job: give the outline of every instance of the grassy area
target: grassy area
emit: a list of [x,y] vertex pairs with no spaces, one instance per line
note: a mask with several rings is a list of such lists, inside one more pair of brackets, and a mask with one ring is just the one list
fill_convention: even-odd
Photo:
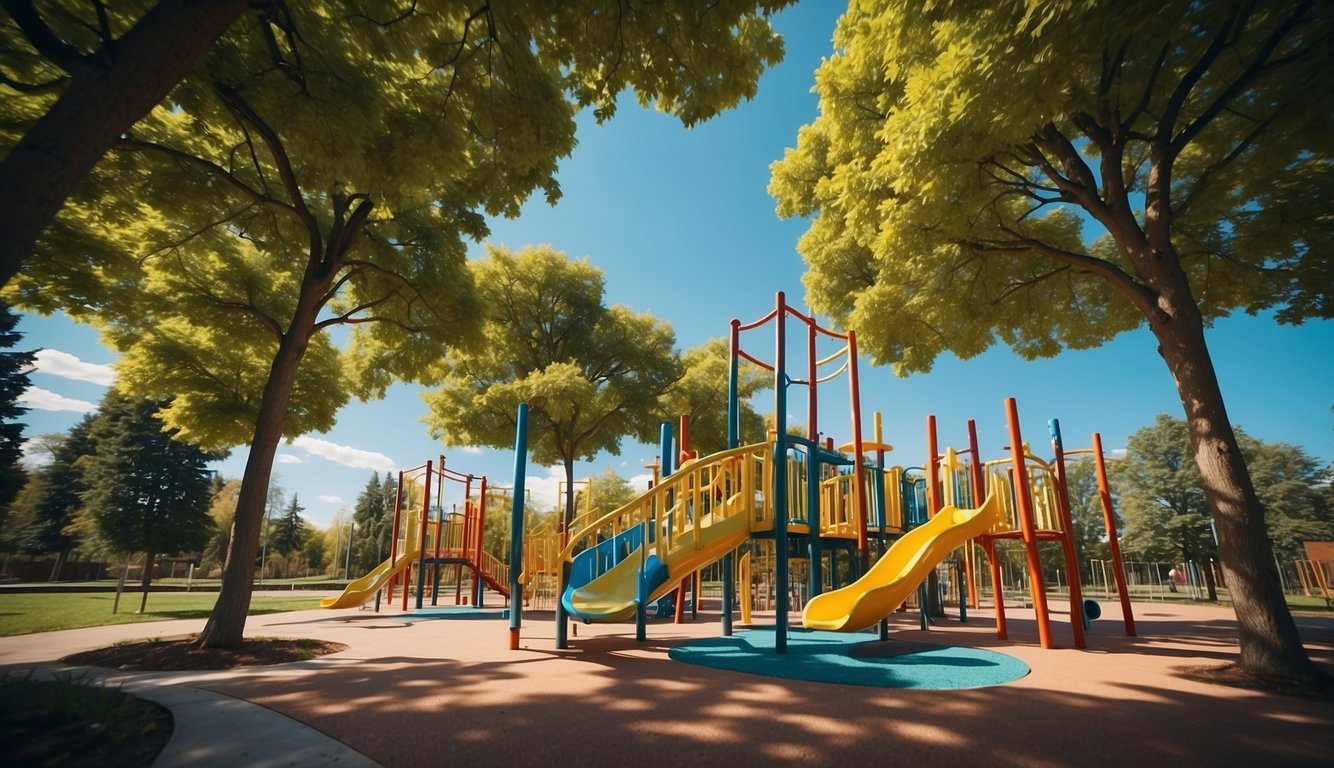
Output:
[[[119,613],[112,614],[114,593],[0,593],[0,636],[9,636],[64,629],[177,619],[207,618],[217,598],[217,593],[150,593],[146,613],[137,614],[141,595],[127,592],[121,599]],[[249,611],[252,615],[319,608],[319,597],[301,596],[299,592],[292,597],[253,597]]]

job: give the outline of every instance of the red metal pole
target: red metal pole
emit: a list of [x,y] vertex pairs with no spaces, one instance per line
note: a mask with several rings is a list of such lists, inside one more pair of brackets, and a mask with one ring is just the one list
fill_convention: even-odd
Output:
[[818,376],[816,350],[816,329],[813,322],[808,322],[807,326],[808,370],[808,403],[807,438],[813,441],[818,441],[818,409],[817,382]]
[[[984,503],[985,491],[985,484],[976,429],[976,421],[969,418],[967,425],[969,448],[972,458],[972,462],[970,475],[972,496],[974,507],[979,507]],[[975,609],[980,609],[980,597],[978,593],[977,582],[973,560],[972,556],[965,556],[966,576],[969,586],[970,606]],[[989,534],[983,534],[982,538],[986,538]]]
[[1015,496],[1019,507],[1021,530],[1025,547],[1040,643],[1045,648],[1053,648],[1044,584],[1035,532],[1032,501],[1025,464],[1023,445],[1015,398],[1007,398],[1005,402],[1010,439],[1010,446],[1013,458]]
[[849,381],[852,412],[852,435],[854,446],[854,472],[853,481],[858,513],[858,547],[862,557],[863,572],[869,568],[869,556],[867,522],[867,503],[864,470],[864,452],[861,425],[860,394],[857,370],[857,348],[855,331],[848,331]]
[[1136,632],[1131,604],[1126,581],[1115,516],[1112,504],[1100,434],[1096,432],[1092,435],[1093,449],[1099,492],[1113,563],[1113,572],[1117,585],[1127,636],[1135,636]]
[[[431,486],[432,462],[428,460],[424,477],[423,499],[419,525],[418,558],[425,556],[425,546],[431,496]],[[402,599],[402,610],[406,611],[408,607],[408,594],[411,581],[411,563],[408,564],[406,581]],[[418,591],[422,591],[421,576],[418,580]]]

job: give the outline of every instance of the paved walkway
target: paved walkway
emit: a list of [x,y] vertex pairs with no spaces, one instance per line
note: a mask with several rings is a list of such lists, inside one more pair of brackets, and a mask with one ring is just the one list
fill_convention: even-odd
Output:
[[[348,651],[305,662],[216,672],[147,673],[100,670],[92,673],[172,709],[176,731],[154,766],[280,766],[551,765],[830,765],[928,762],[933,765],[1088,766],[1235,764],[1329,765],[1334,759],[1334,704],[1200,684],[1179,676],[1180,668],[1235,660],[1235,619],[1228,608],[1137,602],[1138,637],[1124,637],[1116,603],[1104,603],[1104,618],[1093,625],[1087,649],[1040,649],[1031,611],[1009,609],[1010,642],[996,642],[988,611],[974,612],[966,626],[953,621],[922,633],[911,616],[897,616],[892,630],[899,639],[990,648],[1027,662],[1033,673],[1008,685],[960,691],[910,691],[781,680],[696,667],[667,659],[669,648],[683,641],[720,634],[715,616],[682,625],[654,621],[647,642],[636,643],[631,625],[579,625],[567,651],[556,651],[551,614],[526,614],[520,651],[509,651],[507,622],[500,620],[431,619],[395,611],[309,611],[251,617],[247,635],[310,637],[347,643]],[[197,632],[204,622],[192,620],[74,630],[0,639],[0,671],[26,668],[57,669],[56,658],[127,639]],[[1313,658],[1334,673],[1334,616],[1300,616],[1298,622]],[[1070,645],[1070,627],[1058,617],[1053,631],[1057,644]]]

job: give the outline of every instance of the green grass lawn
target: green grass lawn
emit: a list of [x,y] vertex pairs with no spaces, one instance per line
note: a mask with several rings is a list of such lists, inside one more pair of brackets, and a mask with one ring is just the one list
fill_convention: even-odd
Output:
[[[0,636],[10,636],[64,629],[178,619],[207,618],[218,596],[216,592],[202,593],[149,593],[146,613],[138,614],[141,595],[135,591],[122,594],[118,613],[112,614],[114,592],[91,593],[0,593]],[[252,597],[250,615],[319,608],[319,597],[296,595],[289,597]]]

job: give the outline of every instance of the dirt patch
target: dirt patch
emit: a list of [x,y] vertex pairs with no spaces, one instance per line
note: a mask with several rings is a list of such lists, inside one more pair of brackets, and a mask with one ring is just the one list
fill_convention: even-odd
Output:
[[1222,666],[1181,667],[1179,673],[1185,678],[1199,682],[1334,702],[1334,678],[1326,676],[1309,679],[1298,679],[1280,676],[1258,674],[1247,671],[1234,664]]
[[197,635],[181,635],[171,637],[119,644],[66,656],[59,661],[71,665],[107,667],[122,670],[151,671],[177,671],[223,669],[250,666],[263,666],[307,660],[348,649],[345,644],[320,640],[258,637],[245,640],[241,649],[198,649],[193,646]]

